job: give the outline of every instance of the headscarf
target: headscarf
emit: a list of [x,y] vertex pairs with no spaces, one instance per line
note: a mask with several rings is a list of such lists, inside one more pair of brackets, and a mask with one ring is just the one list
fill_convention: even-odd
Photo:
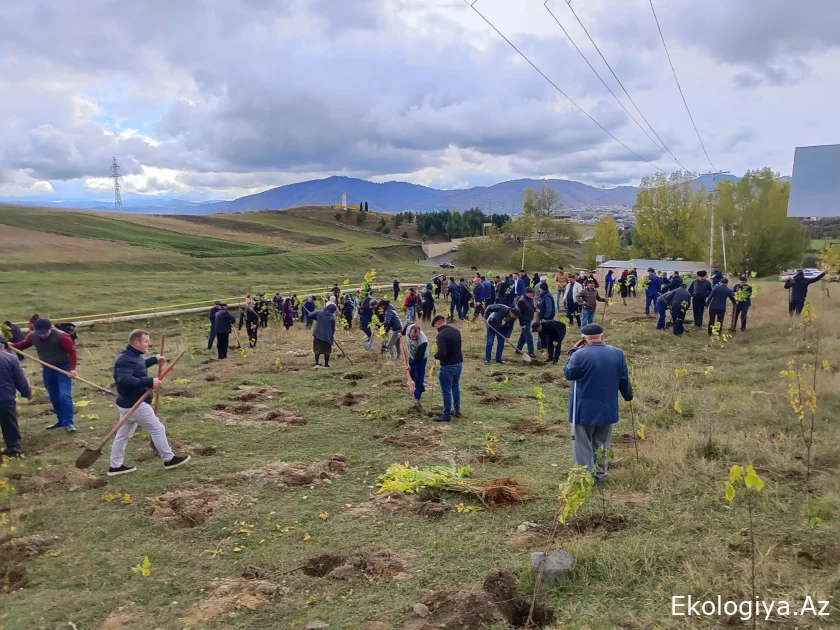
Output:
[[[428,359],[429,353],[428,339],[421,329],[415,324],[409,324],[406,329],[405,335],[409,358],[415,359],[416,352],[420,345],[426,343],[425,355],[423,358]],[[410,333],[415,328],[419,329],[419,338],[415,340],[411,338]]]

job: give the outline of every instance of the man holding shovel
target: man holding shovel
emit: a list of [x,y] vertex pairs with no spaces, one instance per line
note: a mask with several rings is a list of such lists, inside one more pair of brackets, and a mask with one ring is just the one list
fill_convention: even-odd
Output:
[[0,336],[0,427],[5,445],[2,455],[6,457],[18,457],[21,452],[21,441],[17,415],[16,400],[16,391],[31,401],[33,395],[29,384],[17,358],[7,351],[8,343],[4,337]]
[[18,350],[24,350],[32,346],[36,348],[39,360],[68,372],[69,376],[48,368],[43,367],[42,378],[58,421],[46,427],[47,430],[62,428],[71,433],[76,431],[74,424],[74,409],[72,397],[72,379],[77,377],[77,354],[75,346],[69,335],[53,328],[49,319],[41,318],[34,322],[33,329],[23,341],[10,345]]
[[510,337],[513,325],[520,315],[519,309],[509,307],[503,304],[495,304],[488,307],[485,312],[487,331],[486,330],[485,364],[490,365],[494,341],[496,342],[495,363],[504,364],[502,357],[505,342],[510,343]]
[[[146,331],[137,329],[130,333],[127,347],[116,357],[113,368],[113,378],[116,383],[118,396],[116,402],[122,419],[149,388],[157,389],[162,382],[158,379],[148,375],[147,368],[165,360],[161,354],[144,360],[143,356],[150,346],[150,337]],[[165,428],[156,415],[150,403],[153,397],[150,393],[146,400],[139,406],[131,417],[117,432],[112,445],[108,476],[115,476],[136,471],[135,467],[124,465],[124,454],[128,441],[139,426],[148,430],[155,448],[163,461],[165,469],[173,469],[190,461],[190,456],[176,456],[172,451],[166,436]]]

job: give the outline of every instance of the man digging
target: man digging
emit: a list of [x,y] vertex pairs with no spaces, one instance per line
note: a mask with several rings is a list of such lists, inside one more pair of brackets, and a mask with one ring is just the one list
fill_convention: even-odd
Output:
[[[118,396],[116,403],[122,419],[148,389],[160,387],[161,381],[148,375],[147,368],[165,360],[162,354],[144,360],[143,356],[150,346],[150,337],[146,331],[138,329],[130,333],[127,347],[117,355],[113,367],[113,378],[116,383]],[[130,438],[139,426],[149,432],[153,445],[163,461],[165,469],[173,469],[190,461],[190,456],[177,456],[171,451],[164,426],[156,415],[150,403],[154,396],[150,393],[129,419],[117,432],[112,445],[108,476],[115,476],[136,471],[136,467],[124,465],[125,449]]]
[[602,481],[607,473],[608,460],[607,453],[610,448],[612,428],[619,419],[617,396],[619,392],[627,402],[634,398],[623,351],[603,342],[603,328],[597,324],[588,324],[581,329],[583,336],[570,351],[570,357],[564,368],[564,375],[571,383],[569,402],[569,420],[572,425],[572,447],[575,464],[587,466],[594,475],[596,481]]
[[[77,352],[74,343],[68,334],[53,328],[49,318],[39,318],[34,322],[32,332],[28,334],[24,340],[10,345],[19,350],[24,350],[32,346],[36,348],[38,357],[43,361],[70,373],[71,377],[76,377]],[[42,374],[43,383],[58,421],[45,428],[49,430],[63,428],[68,432],[75,432],[74,419],[74,404],[72,398],[72,378],[44,366]]]

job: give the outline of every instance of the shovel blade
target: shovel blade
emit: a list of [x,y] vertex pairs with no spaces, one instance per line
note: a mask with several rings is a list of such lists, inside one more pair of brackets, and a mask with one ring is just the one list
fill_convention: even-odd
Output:
[[77,459],[75,463],[75,466],[80,469],[86,469],[91,467],[99,458],[102,454],[101,450],[86,448],[83,452]]

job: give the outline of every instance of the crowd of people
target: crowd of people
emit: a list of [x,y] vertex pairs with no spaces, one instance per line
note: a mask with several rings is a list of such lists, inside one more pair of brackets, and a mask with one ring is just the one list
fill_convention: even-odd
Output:
[[[738,319],[744,331],[754,291],[744,275],[732,288],[720,270],[700,271],[688,286],[679,272],[657,273],[652,267],[640,281],[635,269],[623,271],[617,281],[610,271],[604,279],[604,296],[598,290],[602,287],[594,274],[568,272],[559,266],[551,279],[535,274],[532,280],[524,270],[489,279],[477,272],[469,281],[437,274],[419,290],[410,287],[403,299],[399,280],[393,280],[393,299],[375,297],[372,290],[342,292],[337,284],[324,296],[309,295],[302,303],[295,294],[284,299],[278,292],[270,301],[263,292],[239,305],[239,323],[227,304],[217,301],[209,311],[208,351],[216,344],[219,359],[226,359],[232,334],[246,327],[250,348],[257,346],[259,330],[268,328],[273,318],[288,330],[297,322],[312,330],[315,369],[329,368],[338,322],[351,331],[355,320],[364,336],[364,350],[372,350],[375,337],[381,338],[380,354],[397,361],[405,352],[405,367],[418,407],[425,390],[425,377],[430,357],[439,362],[438,377],[443,405],[436,422],[448,422],[462,415],[460,384],[464,362],[461,333],[453,322],[467,320],[472,308],[472,322],[482,321],[486,328],[485,362],[503,364],[504,347],[509,345],[516,354],[536,358],[538,350],[545,350],[547,361],[557,366],[568,326],[579,326],[581,337],[570,350],[564,373],[571,384],[568,420],[573,424],[573,452],[576,463],[588,466],[599,480],[607,473],[606,458],[595,459],[599,449],[609,450],[612,425],[618,421],[617,395],[631,401],[633,396],[623,352],[604,343],[602,326],[594,322],[598,304],[610,301],[616,283],[622,300],[635,297],[637,286],[644,290],[645,315],[658,316],[656,329],[666,329],[666,313],[670,312],[673,334],[682,335],[690,310],[695,328],[702,328],[708,311],[708,334],[721,330],[729,302],[733,305],[732,327]],[[41,376],[56,418],[46,429],[75,432],[72,384],[78,376],[74,329],[35,315],[30,320],[27,334],[10,321],[4,322],[0,345],[0,426],[5,444],[4,456],[14,457],[22,451],[15,403],[16,393],[31,400],[33,393],[22,369],[23,351],[33,346],[44,368]],[[117,433],[111,453],[108,475],[126,474],[136,469],[123,463],[126,442],[139,426],[147,430],[166,470],[189,462],[189,456],[177,456],[171,451],[164,428],[149,402],[160,381],[148,375],[148,368],[165,360],[165,356],[143,357],[152,342],[146,330],[134,330],[114,363],[113,374],[121,419],[137,403],[139,407]],[[802,313],[809,286],[826,274],[807,279],[800,270],[787,281],[790,315]],[[437,331],[433,345],[422,328],[425,322]],[[439,303],[448,304],[448,315],[436,312]],[[519,334],[515,347],[511,340],[516,327]],[[557,318],[561,312],[566,314],[566,323]]]

